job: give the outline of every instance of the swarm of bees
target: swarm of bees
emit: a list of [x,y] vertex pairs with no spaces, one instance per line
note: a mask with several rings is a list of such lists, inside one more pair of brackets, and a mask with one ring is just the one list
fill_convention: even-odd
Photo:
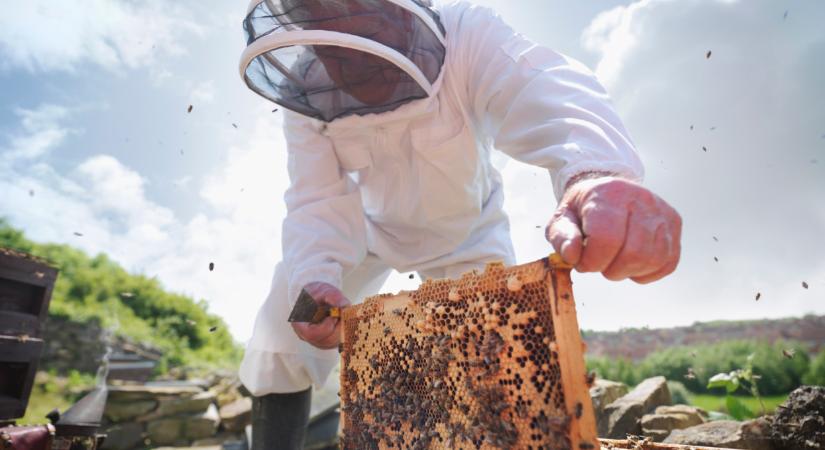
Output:
[[[426,280],[417,291],[372,297],[360,305],[344,310],[342,320],[343,327],[341,386],[343,449],[399,448],[406,449],[496,449],[539,448],[565,450],[597,448],[593,416],[583,366],[574,383],[564,380],[562,374],[566,359],[560,356],[559,332],[554,325],[553,305],[573,301],[569,288],[569,267],[562,281],[550,275],[556,270],[546,259],[535,263],[506,269],[500,264],[489,265],[483,274],[469,273],[457,280]],[[552,287],[564,292],[554,296]]]

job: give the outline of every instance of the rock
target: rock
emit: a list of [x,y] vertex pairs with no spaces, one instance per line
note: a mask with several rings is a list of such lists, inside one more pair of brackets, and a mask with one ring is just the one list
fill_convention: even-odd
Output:
[[179,415],[150,421],[147,425],[147,435],[153,444],[164,445],[174,445],[183,442],[189,442],[214,436],[217,430],[220,420],[217,409],[214,404],[210,404],[207,410],[201,414],[197,414]]
[[647,438],[649,438],[655,442],[661,442],[669,436],[671,432],[670,430],[659,429],[655,429],[645,430],[643,427],[643,435]]
[[[235,440],[233,441],[227,441],[223,443],[223,450],[249,450],[247,443],[243,440]],[[337,445],[332,448],[337,449],[338,447]]]
[[670,394],[664,377],[659,376],[646,379],[638,385],[629,393],[605,407],[598,423],[598,436],[614,439],[623,439],[629,434],[637,435],[641,434],[640,420],[643,415],[659,406],[671,404]]
[[179,380],[167,380],[153,381],[145,383],[144,386],[149,387],[171,387],[175,388],[188,387],[196,387],[202,390],[207,390],[209,387],[209,383],[207,380],[194,378],[193,379]]
[[130,385],[123,385],[121,386],[110,386],[108,390],[108,401],[113,402],[125,402],[139,400],[153,400],[159,397],[192,396],[204,391],[196,386],[156,386]]
[[628,387],[623,383],[601,379],[596,379],[594,384],[590,389],[590,394],[592,401],[594,411],[597,417],[603,411],[604,407],[608,405],[628,393]]
[[173,397],[162,396],[158,400],[159,403],[157,408],[149,414],[138,419],[140,421],[147,421],[152,419],[186,413],[201,413],[207,410],[211,404],[215,401],[215,394],[208,391],[201,391],[192,395],[186,394],[181,396]]
[[192,442],[191,445],[194,447],[202,446],[223,445],[228,442],[243,441],[244,438],[242,434],[222,432],[215,436],[203,439],[199,439]]
[[707,419],[709,415],[708,412],[701,408],[696,407],[682,404],[675,405],[666,405],[657,407],[654,411],[655,414],[678,414],[697,415],[704,419]]
[[115,426],[106,430],[106,437],[101,450],[129,450],[135,448],[144,441],[144,434],[143,425],[136,423],[128,423]]
[[232,431],[242,431],[245,427],[251,423],[252,399],[247,397],[243,397],[230,404],[221,407],[219,412],[221,421],[225,430]]
[[190,441],[214,436],[220,423],[220,416],[218,411],[214,404],[210,404],[207,410],[201,414],[190,416],[185,424],[184,436]]
[[667,444],[692,445],[754,450],[775,450],[771,444],[766,433],[769,428],[769,421],[762,418],[746,422],[724,421],[710,422],[681,430],[674,430],[663,442]]
[[644,436],[651,437],[654,441],[659,442],[668,437],[672,430],[687,428],[704,423],[705,421],[700,409],[684,405],[675,405],[673,406],[661,406],[656,408],[654,414],[647,414],[642,417],[641,422],[642,433]]
[[777,448],[782,449],[806,450],[813,449],[825,449],[825,387],[819,386],[802,386],[791,393],[786,401],[776,409],[776,413],[773,419],[772,440]]
[[153,399],[146,399],[144,400],[122,401],[107,401],[105,408],[104,414],[112,423],[119,423],[128,421],[139,416],[144,415],[154,410],[159,403]]
[[185,418],[165,418],[152,421],[147,424],[147,436],[152,444],[161,445],[171,445],[182,441]]
[[209,446],[175,447],[158,447],[153,450],[222,450],[222,445],[214,445],[213,446]]

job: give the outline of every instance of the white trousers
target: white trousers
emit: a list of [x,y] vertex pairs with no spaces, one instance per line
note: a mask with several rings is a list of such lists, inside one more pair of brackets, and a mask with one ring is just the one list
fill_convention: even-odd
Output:
[[[304,390],[313,385],[321,387],[340,359],[337,349],[321,350],[299,339],[287,321],[290,312],[286,299],[288,287],[285,266],[281,263],[276,267],[269,296],[258,312],[252,338],[249,342],[239,372],[241,381],[253,395],[258,396],[274,393],[289,393]],[[370,254],[360,266],[344,277],[342,292],[354,303],[377,293],[392,270],[375,255]],[[502,252],[476,254],[473,262],[453,263],[444,267],[427,269],[418,272],[422,278],[454,278],[472,269],[482,269],[487,262],[502,261],[512,264],[512,252],[505,248]]]

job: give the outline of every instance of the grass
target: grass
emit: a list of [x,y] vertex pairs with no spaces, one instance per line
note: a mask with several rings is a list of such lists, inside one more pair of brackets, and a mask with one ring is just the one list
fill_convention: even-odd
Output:
[[47,423],[46,414],[57,408],[60,412],[64,412],[79,399],[87,391],[94,385],[94,377],[73,372],[66,377],[42,371],[37,373],[25,416],[16,422],[23,424],[38,424]]
[[[727,412],[725,406],[725,395],[720,396],[708,394],[691,394],[689,398],[692,405],[710,411]],[[789,395],[785,395],[767,396],[762,397],[767,413],[773,413],[778,405],[783,403]],[[748,396],[737,396],[737,399],[746,405],[750,410],[761,416],[761,407],[759,402],[756,398]]]

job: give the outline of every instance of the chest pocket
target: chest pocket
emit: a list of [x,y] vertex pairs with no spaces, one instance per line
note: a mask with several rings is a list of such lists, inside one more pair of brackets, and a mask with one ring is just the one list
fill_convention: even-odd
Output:
[[443,99],[439,108],[438,113],[418,121],[411,129],[411,141],[417,156],[416,169],[422,195],[421,210],[427,220],[432,221],[449,218],[457,219],[464,216],[477,215],[482,209],[482,194],[479,180],[481,173],[479,165],[479,157],[473,132],[457,105]]

